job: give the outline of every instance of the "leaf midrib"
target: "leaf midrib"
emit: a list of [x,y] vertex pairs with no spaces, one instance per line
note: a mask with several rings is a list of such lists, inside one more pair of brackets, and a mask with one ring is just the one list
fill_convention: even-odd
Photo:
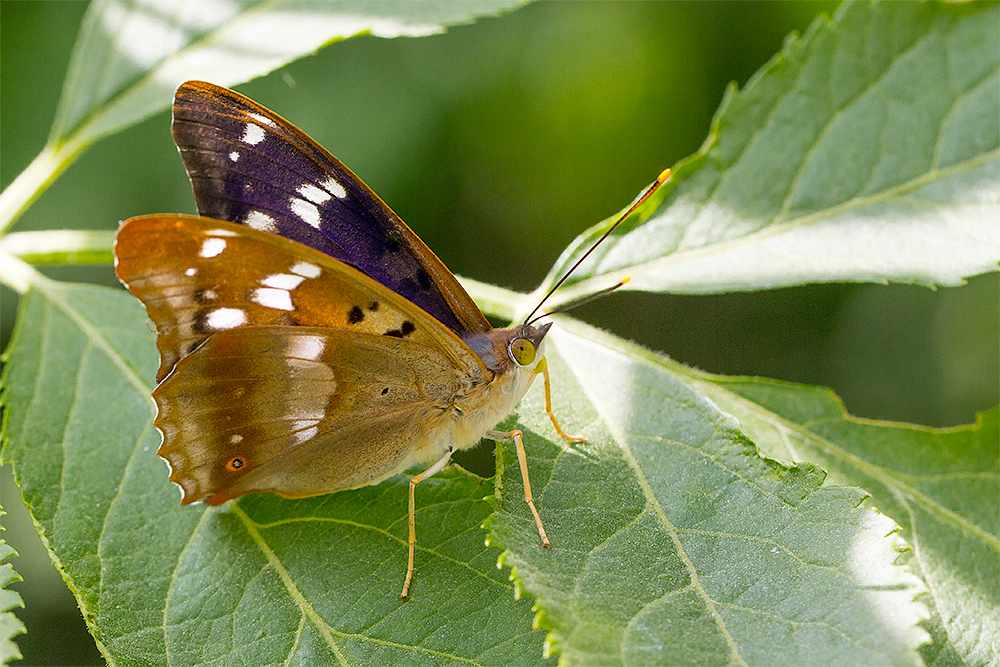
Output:
[[676,528],[669,519],[659,503],[627,442],[627,438],[621,429],[621,425],[604,410],[603,403],[588,384],[583,379],[583,375],[570,356],[564,355],[563,360],[571,371],[589,401],[599,415],[618,446],[635,477],[646,500],[647,506],[652,509],[662,527],[672,542],[688,573],[691,582],[685,587],[693,590],[703,602],[730,650],[731,662],[748,667],[741,655],[735,640],[718,610],[714,601],[701,584],[698,573],[679,536]]
[[[57,551],[46,536],[46,531],[33,516],[39,535],[55,567],[67,579],[67,584],[74,594],[83,613],[83,617],[99,650],[111,666],[116,664],[112,654],[107,650],[95,623],[96,615],[69,570],[63,563]],[[46,299],[42,305],[43,322],[41,327],[42,337],[39,347],[39,365],[44,363],[50,343],[52,308],[58,306],[87,333],[95,333],[96,329],[82,326],[83,319],[81,315],[71,309],[60,299],[54,299],[52,289],[56,284],[43,276],[39,276],[39,281],[35,286]],[[36,376],[20,440],[25,441],[23,429],[33,421],[31,415],[35,406],[39,404],[40,387],[42,374],[39,372]],[[65,488],[66,461],[65,456],[65,429],[69,428],[71,420],[67,418],[60,449],[62,453],[61,489]],[[63,504],[61,494],[51,518],[53,529]],[[88,355],[98,346],[91,338],[81,357]],[[103,535],[110,512],[110,506],[102,522],[101,535]],[[77,386],[72,403],[75,405],[81,390]],[[97,556],[100,561],[100,541],[97,545]],[[112,357],[110,346],[103,350]],[[103,567],[101,581],[103,585]]]
[[[978,538],[994,550],[1000,552],[1000,539],[906,483],[894,475],[894,471],[874,464],[844,449],[828,439],[808,429],[806,425],[791,422],[732,392],[717,384],[708,383],[713,387],[726,393],[730,399],[741,404],[747,411],[756,415],[762,422],[767,423],[777,430],[785,430],[798,434],[812,446],[839,460],[846,465],[853,467],[860,473],[877,481],[895,494],[902,494],[898,499],[903,506],[909,506],[908,498],[911,498],[933,515],[937,515],[942,522],[951,524],[960,530]],[[837,421],[858,421],[848,414],[844,414]],[[701,383],[705,381],[692,378],[693,383]],[[821,422],[812,420],[813,425]]]
[[[913,42],[910,46],[894,55],[883,72],[849,100],[845,100],[829,117],[800,161],[799,166],[789,186],[788,192],[774,220],[782,220],[789,211],[792,197],[812,157],[833,124],[838,119],[849,109],[884,82],[887,76],[894,71],[897,64],[923,44],[933,35],[937,35],[933,25],[930,29]],[[957,106],[959,100],[964,99],[963,94],[957,94],[947,112],[942,115],[929,174],[938,171],[940,142],[943,134],[941,128]],[[993,68],[979,80],[969,85],[968,89],[974,89],[983,81],[995,74],[997,70]],[[772,110],[778,106],[778,102],[788,94],[787,90],[776,102]],[[733,172],[729,168],[723,177]],[[950,53],[950,49],[945,49],[945,53]],[[745,149],[740,156],[745,154]]]
[[[931,170],[917,178],[875,195],[852,199],[839,205],[779,224],[770,224],[758,231],[738,238],[690,249],[671,252],[667,255],[650,260],[622,266],[620,270],[628,270],[632,279],[664,270],[672,265],[676,265],[760,243],[764,239],[782,234],[870,206],[887,202],[919,189],[935,181],[972,170],[1000,158],[1000,148],[948,168]],[[604,271],[561,289],[552,305],[568,302],[583,294],[588,294],[607,286]]]

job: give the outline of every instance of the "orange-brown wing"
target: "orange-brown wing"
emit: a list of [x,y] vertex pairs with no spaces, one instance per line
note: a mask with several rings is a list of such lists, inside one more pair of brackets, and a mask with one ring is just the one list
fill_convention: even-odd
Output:
[[459,386],[459,375],[444,354],[412,340],[341,330],[288,326],[252,326],[220,331],[180,362],[152,394],[159,410],[155,422],[165,439],[158,453],[171,465],[170,479],[183,488],[183,504],[201,500],[213,505],[250,492],[271,491],[287,497],[310,496],[374,483],[440,453],[430,440],[456,414],[450,402]]
[[354,332],[396,337],[430,346],[447,357],[451,365],[474,374],[486,372],[482,362],[458,337],[425,311],[358,271],[314,249],[276,235],[231,223],[202,217],[164,214],[136,217],[124,222],[117,234],[115,248],[115,274],[144,305],[156,326],[161,360],[157,380],[164,380],[181,358],[191,353],[211,335],[245,326],[266,325],[325,327]]

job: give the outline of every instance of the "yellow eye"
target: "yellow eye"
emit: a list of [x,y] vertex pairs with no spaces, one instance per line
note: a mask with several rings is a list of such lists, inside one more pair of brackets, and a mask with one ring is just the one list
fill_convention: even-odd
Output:
[[532,342],[523,338],[517,338],[512,341],[509,347],[511,356],[519,365],[524,366],[531,364],[534,360],[536,355],[536,348]]

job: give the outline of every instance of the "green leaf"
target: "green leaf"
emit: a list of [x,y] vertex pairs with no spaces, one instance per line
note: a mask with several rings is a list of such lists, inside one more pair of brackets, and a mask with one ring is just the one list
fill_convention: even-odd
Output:
[[534,494],[553,546],[549,552],[540,549],[532,532],[512,445],[502,447],[499,466],[500,510],[489,519],[492,540],[505,546],[504,560],[523,589],[538,599],[542,626],[550,629],[549,643],[571,664],[619,665],[652,664],[921,664],[916,649],[928,636],[918,625],[927,611],[913,596],[925,590],[919,580],[895,562],[905,547],[891,518],[860,505],[867,495],[862,489],[824,485],[825,472],[809,463],[789,466],[761,458],[734,418],[686,383],[689,369],[576,322],[560,319],[549,335],[548,359],[556,375],[555,408],[566,429],[586,436],[586,444],[569,445],[556,441],[536,391],[523,400],[518,422],[525,431]]
[[438,3],[359,0],[331,3],[290,0],[240,0],[233,2],[210,0],[193,5],[149,0],[100,0],[90,5],[77,40],[48,144],[27,169],[0,195],[0,232],[7,228],[28,205],[83,151],[97,139],[120,130],[167,107],[177,86],[185,80],[201,78],[228,87],[264,74],[335,41],[365,33],[386,37],[429,35],[443,31],[447,26],[470,22],[478,16],[494,14],[522,4],[524,0],[482,0]]
[[[24,606],[20,595],[16,592],[8,589],[8,585],[22,580],[21,576],[14,570],[11,564],[4,561],[19,554],[4,541],[0,538],[0,665],[7,665],[12,660],[18,660],[23,657],[13,639],[26,631],[24,625],[14,614],[11,610],[15,608]],[[0,508],[0,519],[6,513]],[[0,524],[0,533],[5,529]]]
[[532,630],[530,602],[515,600],[513,586],[496,566],[499,550],[485,546],[481,523],[492,509],[485,498],[493,488],[453,471],[426,481],[417,488],[417,569],[410,602],[398,600],[406,568],[407,480],[401,479],[355,491],[296,501],[261,493],[218,508],[179,505],[179,491],[167,481],[167,468],[155,453],[161,438],[152,426],[153,408],[149,394],[156,367],[155,342],[140,305],[124,291],[47,283],[25,295],[2,383],[5,415],[3,461],[12,463],[15,478],[49,549],[76,597],[100,649],[112,664],[389,664],[399,663],[504,665],[541,663],[543,632]]
[[[846,3],[832,20],[818,19],[801,39],[793,39],[739,92],[731,87],[716,116],[702,151],[678,164],[670,181],[654,197],[643,221],[626,221],[553,299],[552,306],[605,287],[627,274],[632,278],[626,289],[688,293],[707,293],[834,281],[882,282],[893,281],[954,285],[975,274],[996,270],[1000,257],[1000,38],[1000,7],[995,3],[857,3]],[[549,287],[607,227],[603,223],[585,233],[563,254],[539,292]]]
[[351,1],[331,3],[249,0],[234,2],[207,1],[196,6],[140,0],[102,0],[89,8],[76,46],[50,141],[61,144],[71,136],[84,143],[118,130],[168,106],[176,86],[187,79],[203,79],[226,87],[260,76],[333,42],[367,32],[380,37],[421,36],[442,32],[447,26],[470,22],[478,16],[494,14],[522,4],[524,0],[477,0],[473,2],[418,3],[391,1]]
[[948,664],[958,657],[969,664],[992,664],[1000,660],[1000,627],[982,620],[1000,618],[1000,455],[998,451],[1000,407],[983,414],[974,426],[938,429],[863,420],[848,415],[840,401],[828,390],[750,378],[706,377],[700,388],[722,408],[738,417],[745,431],[773,457],[814,462],[829,470],[831,483],[861,486],[873,495],[868,503],[902,522],[902,537],[915,546],[909,566],[925,580],[931,592],[927,602],[932,605],[933,621],[926,625],[935,641],[921,650],[927,664]]
[[[477,665],[540,661],[542,631],[531,631],[531,610],[494,566],[499,550],[483,545],[490,487],[453,472],[418,486],[418,565],[411,603],[396,599],[405,568],[406,480],[294,502],[259,493],[220,508],[182,507],[159,458],[147,382],[155,373],[155,347],[140,306],[122,291],[49,284],[26,295],[3,379],[5,462],[12,462],[16,480],[103,653],[115,661],[247,664],[253,656],[263,662],[325,660],[351,664],[470,661]],[[733,419],[693,392],[660,360],[568,320],[560,320],[551,355],[558,409],[569,427],[583,428],[589,443],[569,448],[537,434],[552,435],[536,389],[521,410],[537,497],[555,548],[543,553],[523,500],[511,452],[502,449],[500,512],[491,519],[492,540],[503,543],[524,589],[537,597],[552,647],[576,663],[726,661],[732,657],[915,665],[925,607],[911,601],[921,582],[893,564],[901,546],[891,519],[858,505],[866,495],[860,489],[820,487],[825,474],[809,464],[791,468],[760,459]]]

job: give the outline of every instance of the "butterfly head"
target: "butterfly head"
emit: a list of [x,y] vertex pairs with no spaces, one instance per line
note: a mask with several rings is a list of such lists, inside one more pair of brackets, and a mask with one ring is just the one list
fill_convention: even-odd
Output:
[[530,374],[539,372],[542,368],[541,363],[544,358],[544,339],[551,326],[551,322],[538,326],[524,324],[504,329],[494,329],[487,333],[468,336],[464,340],[490,370],[500,375],[516,371],[524,371]]
[[541,369],[540,364],[544,357],[544,338],[551,326],[552,322],[539,326],[523,325],[506,330],[509,334],[507,346],[507,357],[517,367],[533,372],[537,372]]

